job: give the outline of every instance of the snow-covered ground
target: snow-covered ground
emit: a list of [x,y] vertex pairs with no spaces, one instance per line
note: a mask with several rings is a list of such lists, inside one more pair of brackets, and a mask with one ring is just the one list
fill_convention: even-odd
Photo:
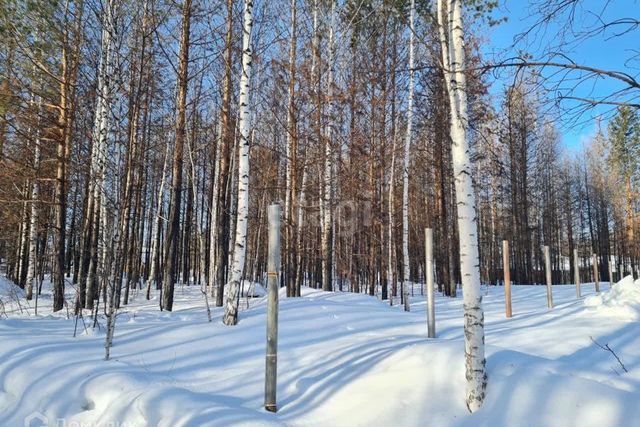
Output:
[[[86,318],[87,331],[79,321],[77,338],[73,338],[74,318],[66,319],[66,313],[50,315],[48,294],[41,297],[38,318],[23,300],[21,311],[10,294],[19,295],[7,281],[0,277],[0,294],[9,318],[0,319],[0,426],[42,425],[75,426],[237,426],[547,426],[636,426],[640,424],[640,322],[616,314],[615,305],[629,296],[640,284],[627,284],[626,291],[594,298],[594,284],[583,285],[583,300],[576,300],[574,286],[554,286],[555,309],[547,310],[544,286],[513,286],[513,319],[505,319],[503,287],[485,288],[485,302],[488,379],[487,397],[483,408],[470,416],[464,404],[464,365],[461,299],[436,298],[438,339],[426,339],[425,299],[415,290],[410,314],[370,296],[304,289],[302,299],[280,298],[278,414],[263,411],[265,332],[265,298],[243,299],[239,325],[232,327],[222,326],[220,308],[213,309],[213,323],[208,323],[202,294],[197,286],[177,288],[173,313],[159,311],[157,300],[145,301],[141,293],[118,316],[111,361],[103,361],[104,319],[99,330],[92,330],[90,319]],[[595,344],[591,337],[603,346],[608,344],[629,372],[625,373],[613,354]]]

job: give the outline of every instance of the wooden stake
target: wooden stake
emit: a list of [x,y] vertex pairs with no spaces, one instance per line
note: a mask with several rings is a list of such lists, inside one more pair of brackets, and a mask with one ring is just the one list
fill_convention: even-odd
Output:
[[433,230],[430,228],[425,228],[425,243],[426,265],[425,273],[426,277],[427,291],[427,310],[428,332],[428,338],[436,338],[435,314],[434,299],[434,284],[433,261]]
[[512,315],[512,306],[511,287],[510,276],[509,253],[509,244],[508,240],[503,240],[503,260],[504,282],[505,299],[506,311],[506,317],[511,319]]
[[548,245],[543,247],[545,266],[546,275],[547,293],[547,298],[548,308],[553,308],[552,280],[551,269],[550,254],[550,250]]
[[598,259],[596,254],[592,254],[592,262],[594,278],[595,286],[595,290],[598,294],[600,292],[599,279],[598,263]]
[[267,268],[268,284],[267,319],[267,339],[266,358],[265,381],[265,397],[264,406],[267,411],[273,412],[277,411],[276,399],[277,377],[277,349],[278,327],[278,288],[280,264],[280,208],[279,204],[269,205],[268,212],[269,229],[268,262]]
[[576,296],[578,299],[581,298],[581,291],[580,276],[579,272],[578,253],[577,249],[574,249],[573,253],[574,273],[574,278],[576,289]]

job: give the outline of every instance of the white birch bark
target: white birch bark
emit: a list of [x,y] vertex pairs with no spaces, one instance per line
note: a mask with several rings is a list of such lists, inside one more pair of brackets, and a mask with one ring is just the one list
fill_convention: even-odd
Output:
[[[33,180],[30,198],[30,216],[28,234],[28,261],[26,281],[26,299],[31,301],[33,294],[33,288],[36,275],[37,251],[38,202],[39,194],[39,182],[36,175]],[[34,152],[33,167],[37,174],[40,163],[41,152],[40,147],[40,142],[39,118],[35,131]],[[36,113],[39,117],[41,113],[41,97],[35,96]]]
[[[100,139],[98,187],[100,194],[100,227],[103,232],[102,238],[98,240],[99,258],[98,270],[103,278],[107,278],[109,274],[107,263],[107,258],[109,250],[114,241],[113,237],[120,232],[114,228],[115,222],[110,220],[110,214],[118,218],[118,213],[107,209],[108,200],[107,195],[106,165],[109,151],[109,144],[110,120],[113,88],[117,85],[116,78],[116,63],[117,30],[115,19],[117,11],[117,0],[109,0],[106,15],[106,29],[109,34],[109,42],[107,49],[106,64],[102,97],[104,103],[102,112],[103,118],[100,131]],[[116,175],[117,185],[119,187],[119,175]],[[113,208],[118,209],[120,204],[116,204]],[[117,164],[121,164],[118,159]]]
[[[320,55],[320,39],[319,16],[319,0],[314,0],[312,11],[312,52],[311,77],[314,87],[314,97],[316,101],[316,107],[317,111],[315,116],[315,123],[317,131],[317,144],[321,145],[321,137],[320,133],[321,125],[322,106],[321,99],[321,76],[319,71],[321,66]],[[324,232],[324,223],[325,201],[323,194],[323,179],[319,179],[318,199],[319,211],[319,222],[321,234]],[[318,164],[318,176],[323,177],[323,167]],[[324,257],[324,248],[321,240],[321,256]],[[317,282],[312,285],[317,288]]]
[[304,212],[303,208],[306,203],[306,190],[308,175],[306,161],[303,161],[302,168],[302,180],[297,213],[296,252],[295,256],[297,257],[297,268],[295,282],[296,280],[295,291],[295,296],[299,297],[301,292],[301,287],[304,282],[302,265],[303,257],[303,246],[302,229],[304,216]]
[[404,307],[405,311],[409,311],[409,293],[408,289],[410,282],[409,283],[410,270],[408,244],[409,236],[409,175],[410,149],[412,137],[413,111],[414,85],[414,34],[415,28],[414,24],[415,16],[415,0],[411,0],[410,12],[409,57],[409,87],[407,113],[407,127],[405,140],[403,166],[403,198],[402,213],[403,219],[402,240],[403,262],[403,293]]
[[290,34],[291,40],[289,54],[289,79],[287,113],[287,141],[285,149],[286,150],[285,165],[286,170],[285,173],[286,186],[285,201],[285,210],[284,214],[285,220],[285,228],[290,220],[291,214],[290,210],[292,201],[293,161],[293,146],[294,142],[293,127],[294,116],[293,112],[294,100],[294,84],[293,84],[295,68],[296,36],[295,37],[296,25],[296,0],[291,0],[291,21]]
[[223,321],[227,325],[237,325],[238,311],[238,298],[240,283],[244,269],[246,250],[246,243],[249,197],[249,139],[250,135],[249,124],[249,117],[250,111],[249,104],[251,71],[252,67],[252,57],[251,36],[253,21],[252,13],[253,5],[253,0],[244,0],[243,40],[242,71],[241,70],[238,121],[240,136],[239,147],[237,212],[236,223],[235,240],[232,265]]
[[438,0],[437,11],[443,59],[443,65],[451,109],[451,121],[452,155],[460,241],[460,258],[463,293],[465,343],[466,393],[466,403],[471,412],[478,410],[482,405],[485,395],[487,377],[485,369],[484,342],[484,316],[481,301],[480,278],[475,197],[471,175],[470,149],[466,137],[466,129],[468,125],[466,87],[466,78],[463,71],[464,63],[464,34],[462,26],[461,7],[460,0],[449,0],[448,44],[444,27],[445,7],[444,0]]
[[93,222],[98,231],[93,237],[97,240],[98,250],[98,257],[90,259],[92,264],[97,261],[97,265],[89,268],[89,274],[87,278],[87,286],[86,307],[92,307],[95,294],[95,272],[103,274],[105,257],[105,241],[104,236],[100,236],[100,231],[105,232],[107,228],[106,212],[105,175],[105,169],[107,142],[110,122],[109,118],[111,106],[111,79],[114,71],[113,60],[113,51],[115,31],[114,18],[114,9],[116,5],[116,0],[108,0],[105,7],[102,26],[101,60],[99,64],[98,75],[97,101],[93,133],[93,139],[94,143],[92,147],[90,175],[92,190],[90,196],[93,200],[94,208]]
[[[37,177],[41,159],[40,120],[42,105],[42,100],[40,96],[32,92],[31,97],[31,103],[35,108],[36,120],[34,146],[33,170],[35,174],[31,188],[30,201],[30,211],[28,231],[28,259],[26,281],[26,299],[31,301],[33,294],[33,290],[35,278],[37,273],[36,269],[37,257],[37,240],[38,212],[39,185],[38,176]],[[39,31],[36,34],[36,41],[39,37]],[[39,83],[42,84],[42,79],[39,79]],[[34,68],[34,74],[36,69]]]
[[335,31],[336,21],[335,12],[336,2],[332,0],[330,15],[330,24],[328,40],[328,56],[327,95],[328,100],[327,111],[327,122],[325,130],[325,143],[323,181],[323,214],[321,243],[323,255],[322,258],[322,287],[324,291],[333,291],[332,281],[333,261],[332,244],[332,233],[333,217],[332,200],[333,188],[332,190],[333,152],[332,147],[334,108],[333,92],[335,63]]
[[[16,256],[19,261],[16,276],[16,280],[19,282],[22,278],[28,263],[28,253],[26,258],[24,255],[24,248],[28,238],[29,227],[28,224],[28,204],[25,200],[22,207],[20,229],[19,242],[16,253]],[[26,201],[27,194],[29,191],[29,183],[28,180],[23,189],[23,193]]]
[[291,283],[292,276],[291,271],[294,265],[286,265],[293,262],[294,227],[293,222],[293,206],[295,194],[294,184],[296,171],[295,168],[297,153],[295,129],[295,99],[294,101],[295,91],[296,53],[297,45],[296,29],[297,23],[297,0],[291,0],[291,20],[290,35],[291,41],[289,55],[289,81],[288,90],[287,123],[286,164],[286,182],[285,199],[284,220],[286,245],[285,243],[284,263],[285,279],[287,283],[287,296],[295,296],[292,290],[295,282]]

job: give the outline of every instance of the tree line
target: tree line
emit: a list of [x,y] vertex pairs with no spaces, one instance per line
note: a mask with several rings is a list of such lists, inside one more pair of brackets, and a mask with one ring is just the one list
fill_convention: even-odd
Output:
[[[257,2],[254,32],[249,31],[240,2],[98,1],[57,1],[3,1],[0,128],[2,221],[1,254],[8,275],[31,295],[43,275],[51,273],[55,311],[62,308],[66,282],[78,288],[76,308],[91,308],[107,280],[114,280],[118,304],[128,304],[130,289],[162,290],[162,308],[171,310],[174,283],[207,283],[216,305],[223,305],[223,287],[231,280],[260,280],[265,268],[266,205],[273,201],[283,201],[283,283],[289,296],[298,296],[303,284],[403,299],[403,282],[424,280],[423,228],[435,229],[436,282],[443,293],[454,296],[461,278],[450,108],[435,4],[418,1],[413,10],[408,1],[326,1]],[[619,272],[638,268],[636,233],[638,117],[634,106],[621,106],[607,127],[599,124],[583,152],[563,153],[559,130],[547,108],[537,72],[520,72],[499,95],[489,94],[489,78],[477,69],[482,62],[480,34],[492,12],[492,3],[475,3],[464,9],[471,30],[466,39],[468,123],[482,282],[495,284],[501,281],[501,240],[510,240],[514,282],[543,283],[541,245],[551,246],[554,282],[570,282],[574,275],[570,255],[578,248],[586,275],[591,254],[596,252],[603,272],[613,259]],[[234,259],[234,246],[242,244],[247,263]],[[246,159],[251,163],[250,173],[238,174]],[[241,91],[251,82],[252,97]],[[244,224],[245,236],[238,235],[238,224]]]

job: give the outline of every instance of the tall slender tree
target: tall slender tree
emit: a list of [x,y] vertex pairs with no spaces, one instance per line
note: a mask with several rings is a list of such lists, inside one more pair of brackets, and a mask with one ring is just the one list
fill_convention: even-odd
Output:
[[403,189],[402,212],[403,217],[402,234],[403,272],[403,298],[405,311],[409,311],[410,262],[409,257],[409,176],[410,154],[412,138],[414,91],[414,64],[415,0],[411,0],[410,5],[409,30],[409,81],[407,115],[407,125],[405,139],[403,163]]
[[250,98],[252,62],[252,45],[251,41],[253,22],[253,0],[245,0],[243,18],[243,42],[242,65],[240,81],[240,91],[238,113],[238,124],[240,136],[238,147],[238,187],[236,228],[231,275],[223,320],[225,325],[237,325],[240,282],[244,273],[247,238],[247,226],[249,206],[249,180],[250,166],[249,162],[250,136],[250,109],[249,102]]
[[178,72],[177,88],[175,142],[172,171],[171,199],[169,209],[167,234],[165,244],[165,267],[163,279],[162,300],[162,308],[169,311],[173,308],[174,288],[177,277],[178,252],[182,187],[183,161],[186,120],[186,102],[188,86],[188,74],[190,39],[191,0],[184,0],[182,10],[182,26],[180,48],[180,60]]
[[[437,13],[444,71],[446,77],[450,108],[450,121],[455,188],[457,207],[457,220],[461,238],[459,243],[460,263],[463,291],[465,343],[465,363],[467,384],[466,391],[466,403],[471,412],[478,410],[482,405],[485,395],[487,375],[485,370],[484,341],[484,317],[480,287],[480,276],[475,192],[473,188],[470,148],[467,139],[468,114],[466,78],[465,74],[464,39],[461,0],[438,0]],[[445,17],[448,13],[449,23],[445,32]]]

